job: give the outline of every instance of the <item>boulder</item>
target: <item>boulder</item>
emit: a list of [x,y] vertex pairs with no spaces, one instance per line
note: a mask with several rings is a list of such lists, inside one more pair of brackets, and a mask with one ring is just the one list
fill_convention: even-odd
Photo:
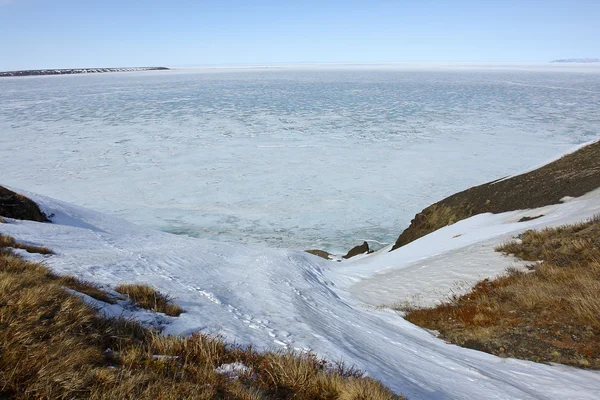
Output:
[[362,254],[369,253],[370,251],[368,243],[366,241],[362,244],[351,249],[347,254],[343,256],[344,259],[348,259],[357,255]]

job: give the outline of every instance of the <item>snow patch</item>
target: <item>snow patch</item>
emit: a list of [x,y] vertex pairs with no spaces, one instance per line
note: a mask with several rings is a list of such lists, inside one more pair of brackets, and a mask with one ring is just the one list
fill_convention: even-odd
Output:
[[239,362],[234,362],[236,363],[223,364],[216,368],[215,372],[219,374],[226,375],[230,379],[235,380],[233,379],[237,379],[242,375],[247,374],[251,372],[251,368],[250,368]]

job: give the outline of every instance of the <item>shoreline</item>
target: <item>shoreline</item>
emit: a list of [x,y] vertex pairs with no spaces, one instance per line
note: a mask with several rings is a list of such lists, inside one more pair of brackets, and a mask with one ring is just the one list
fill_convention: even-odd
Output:
[[56,75],[65,75],[82,74],[99,73],[122,72],[156,71],[157,70],[170,70],[166,67],[123,67],[121,68],[86,68],[64,69],[51,69],[29,70],[1,71],[0,73],[0,77],[16,77],[33,76]]

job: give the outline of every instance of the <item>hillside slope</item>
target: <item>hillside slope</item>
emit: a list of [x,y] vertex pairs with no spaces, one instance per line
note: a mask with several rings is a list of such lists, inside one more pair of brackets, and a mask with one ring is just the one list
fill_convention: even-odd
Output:
[[526,173],[476,186],[455,194],[426,208],[415,216],[410,225],[398,238],[393,247],[392,251],[443,227],[478,214],[487,213],[499,213],[536,208],[559,203],[563,197],[578,197],[600,187],[600,141],[588,145],[540,168]]
[[[0,399],[164,399],[263,400],[271,399],[324,400],[336,399],[403,400],[371,378],[363,376],[361,372],[321,360],[310,354],[294,354],[283,351],[263,352],[222,342],[219,338],[196,334],[185,337],[160,335],[158,331],[126,319],[125,313],[139,307],[177,317],[166,308],[155,309],[159,298],[174,310],[168,296],[146,286],[129,286],[130,292],[125,297],[72,277],[55,275],[41,263],[27,261],[17,255],[17,250],[24,250],[31,254],[40,253],[49,254],[49,250],[25,245],[0,234],[0,361]],[[98,311],[105,307],[123,308],[119,318],[107,318]],[[140,302],[140,295],[147,296],[148,303]]]
[[[514,399],[561,398],[594,400],[600,387],[600,375],[592,372],[501,358],[480,352],[449,345],[389,311],[366,308],[352,295],[350,285],[358,280],[353,271],[356,261],[333,263],[303,252],[238,246],[172,235],[138,227],[122,220],[41,196],[23,193],[38,203],[43,211],[53,215],[51,224],[12,220],[0,225],[0,232],[14,237],[21,242],[46,245],[57,253],[45,259],[48,266],[54,271],[113,287],[122,282],[142,282],[151,284],[162,292],[172,294],[186,311],[178,317],[163,316],[159,322],[165,325],[165,333],[186,334],[199,332],[223,335],[229,340],[242,344],[253,344],[262,349],[273,348],[311,350],[329,359],[341,359],[364,370],[394,390],[412,399]],[[546,216],[556,222],[581,216],[599,204],[597,195],[565,204]],[[428,249],[427,256],[454,250],[468,242],[448,240],[454,247],[448,248],[434,236],[423,238],[422,249]],[[424,254],[408,246],[396,252],[370,255],[361,261],[387,259],[383,256],[422,258]],[[484,237],[492,222],[479,220],[480,227],[462,236],[469,241]],[[373,276],[381,266],[367,264],[360,276]],[[503,232],[516,229],[513,224],[499,224]],[[516,225],[520,227],[540,223],[543,218]],[[491,230],[497,235],[498,226],[493,225]],[[450,270],[458,265],[446,265]]]
[[539,230],[528,230],[513,240],[497,247],[496,251],[515,256],[529,263],[525,271],[513,267],[496,279],[485,279],[479,282],[466,295],[454,297],[449,301],[432,308],[404,308],[406,319],[420,326],[440,332],[440,337],[459,345],[506,357],[512,357],[541,362],[552,362],[600,370],[600,298],[600,218],[599,214],[592,218],[573,224]]

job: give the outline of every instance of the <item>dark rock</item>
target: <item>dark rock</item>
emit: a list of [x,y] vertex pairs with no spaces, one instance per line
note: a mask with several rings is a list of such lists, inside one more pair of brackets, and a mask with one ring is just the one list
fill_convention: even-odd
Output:
[[370,251],[368,243],[366,241],[361,245],[357,246],[351,249],[347,254],[343,256],[344,259],[348,259],[357,255],[362,254],[369,253]]
[[527,217],[529,216],[522,217],[522,218],[517,221],[519,222],[525,222],[537,219],[542,217],[545,215],[537,215],[539,216]]
[[49,222],[49,220],[45,214],[41,211],[36,203],[26,197],[9,190],[1,186],[0,187],[0,216],[16,219],[36,221],[37,222]]

